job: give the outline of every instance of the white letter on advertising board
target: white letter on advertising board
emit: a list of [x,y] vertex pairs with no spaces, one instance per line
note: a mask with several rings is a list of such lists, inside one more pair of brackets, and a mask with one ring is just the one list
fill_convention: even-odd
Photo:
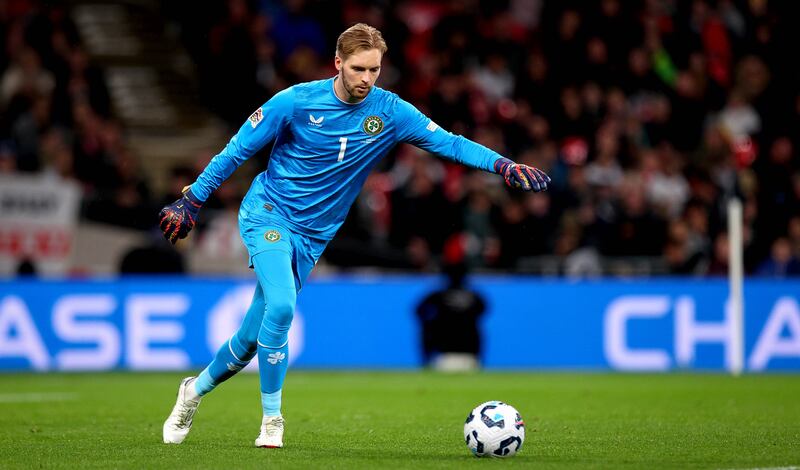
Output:
[[627,322],[632,319],[651,319],[664,316],[669,310],[669,298],[665,296],[624,296],[615,300],[607,307],[604,320],[604,346],[606,358],[612,367],[621,370],[667,370],[670,366],[670,359],[667,353],[659,349],[632,349],[627,346]]
[[[776,303],[758,340],[749,361],[749,369],[756,371],[764,370],[769,362],[773,357],[800,358],[800,308],[793,297],[781,297]],[[786,328],[789,336],[782,337],[782,332]]]
[[[178,317],[184,315],[190,303],[184,294],[159,294],[147,295],[141,294],[130,296],[126,304],[126,360],[131,369],[187,369],[190,365],[190,361],[185,351],[178,348],[168,348],[161,345],[157,348],[150,347],[150,343],[156,342],[163,343],[176,343],[184,338],[184,326],[178,321],[169,321],[163,317]],[[153,320],[156,316],[162,317],[158,322]]]
[[23,300],[15,296],[8,296],[0,301],[0,358],[9,358],[22,357],[29,361],[32,367],[37,370],[47,370],[49,362],[49,356],[41,337]]
[[[115,326],[99,319],[111,315],[116,307],[116,301],[113,296],[106,294],[67,295],[57,301],[53,308],[53,327],[59,338],[67,342],[80,343],[90,343],[93,347],[85,347],[61,350],[55,357],[59,369],[71,370],[108,369],[117,365],[120,355],[120,334]],[[86,317],[97,318],[97,322],[86,319],[81,321],[78,317]]]

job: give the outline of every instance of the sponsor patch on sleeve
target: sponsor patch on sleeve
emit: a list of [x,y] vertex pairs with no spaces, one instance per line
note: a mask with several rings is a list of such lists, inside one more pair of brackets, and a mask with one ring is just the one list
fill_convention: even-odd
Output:
[[434,132],[435,130],[439,128],[439,127],[435,122],[431,120],[425,128],[431,132]]
[[252,127],[254,128],[262,121],[263,117],[263,113],[262,108],[258,108],[248,119]]

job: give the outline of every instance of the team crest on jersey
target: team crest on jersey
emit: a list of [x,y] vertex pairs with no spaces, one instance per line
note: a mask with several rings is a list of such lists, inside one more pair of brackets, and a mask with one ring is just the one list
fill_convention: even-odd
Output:
[[264,237],[266,241],[272,242],[276,242],[280,240],[281,236],[279,232],[275,230],[270,230],[265,233]]
[[263,117],[263,113],[262,108],[258,108],[248,119],[252,127],[254,128],[262,121]]
[[382,131],[384,127],[384,124],[380,117],[374,115],[366,118],[363,124],[363,129],[367,134],[372,135],[376,135]]

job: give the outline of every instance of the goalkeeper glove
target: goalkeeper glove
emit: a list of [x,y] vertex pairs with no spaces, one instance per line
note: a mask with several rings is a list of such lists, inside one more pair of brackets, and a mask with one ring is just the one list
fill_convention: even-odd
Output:
[[185,238],[194,226],[196,222],[202,203],[191,191],[190,186],[184,188],[182,197],[171,204],[167,205],[161,210],[159,215],[160,221],[160,227],[165,238],[173,244],[179,239]]
[[525,191],[531,191],[538,192],[547,190],[548,184],[551,180],[542,170],[522,164],[518,164],[507,158],[500,158],[494,164],[494,169],[496,173],[502,175],[507,186],[514,188],[520,188]]

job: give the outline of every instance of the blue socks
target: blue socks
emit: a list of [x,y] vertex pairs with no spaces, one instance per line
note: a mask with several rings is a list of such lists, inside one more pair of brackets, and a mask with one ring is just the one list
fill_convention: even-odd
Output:
[[277,416],[281,415],[281,391],[288,367],[288,340],[281,347],[275,348],[266,347],[259,343],[258,350],[260,382],[263,412],[265,416]]
[[261,397],[263,412],[265,416],[281,416],[281,398],[282,390],[277,391],[272,393],[261,393]]
[[216,354],[213,360],[200,374],[194,382],[195,389],[198,395],[202,396],[213,390],[217,386],[235,374],[246,366],[255,355],[255,351],[251,352],[241,345],[235,335],[222,345]]

